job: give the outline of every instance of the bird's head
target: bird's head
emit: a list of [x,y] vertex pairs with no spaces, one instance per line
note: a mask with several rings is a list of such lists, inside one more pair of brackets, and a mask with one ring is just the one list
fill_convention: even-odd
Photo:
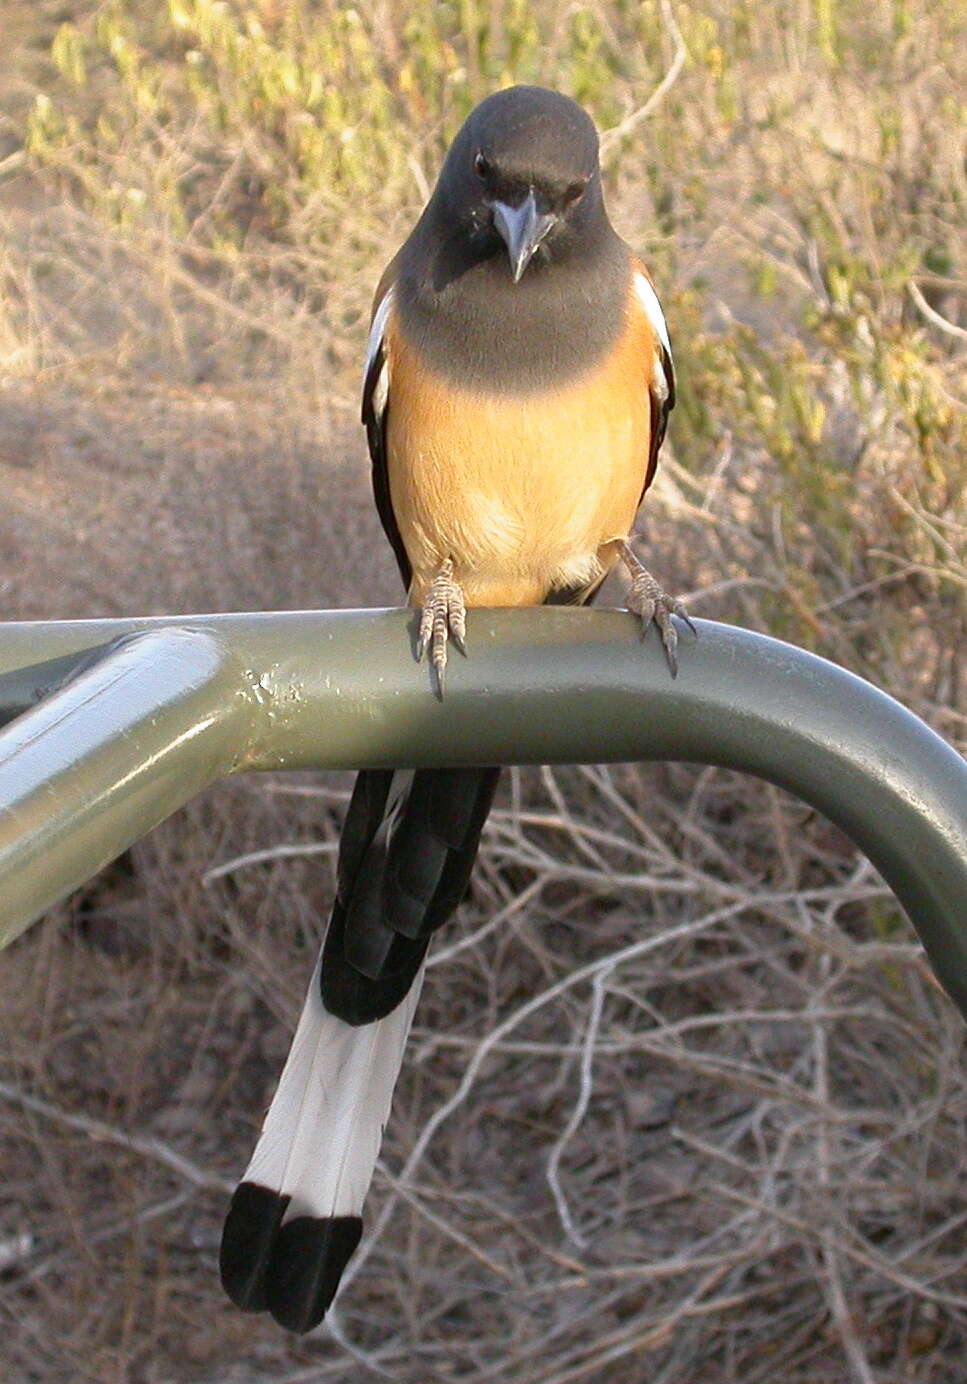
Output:
[[480,259],[506,253],[513,282],[518,282],[532,262],[553,261],[603,219],[606,223],[601,190],[597,132],[591,119],[576,103],[555,91],[520,85],[494,94],[475,108],[456,137],[444,163],[433,199],[450,227],[474,246]]

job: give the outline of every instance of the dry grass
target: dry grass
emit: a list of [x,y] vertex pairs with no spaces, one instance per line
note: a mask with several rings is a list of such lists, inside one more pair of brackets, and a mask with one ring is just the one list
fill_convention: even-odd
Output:
[[[286,1048],[329,902],[346,779],[315,776],[239,780],[209,793],[38,925],[2,959],[0,1298],[6,1380],[161,1384],[393,1379],[633,1384],[959,1384],[967,1339],[964,1028],[930,974],[908,924],[869,866],[830,825],[779,792],[727,773],[667,767],[513,772],[488,827],[472,897],[437,946],[367,1216],[369,1234],[330,1334],[298,1342],[223,1302],[214,1264],[226,1191],[244,1164]],[[572,89],[607,127],[610,197],[622,230],[653,262],[673,331],[684,397],[644,527],[654,564],[699,610],[804,642],[881,683],[958,744],[967,741],[963,175],[958,120],[965,65],[955,0],[520,5],[232,2],[8,4],[0,130],[0,589],[7,614],[27,618],[168,610],[379,603],[397,599],[391,562],[370,505],[354,392],[367,296],[466,105],[510,76]]]

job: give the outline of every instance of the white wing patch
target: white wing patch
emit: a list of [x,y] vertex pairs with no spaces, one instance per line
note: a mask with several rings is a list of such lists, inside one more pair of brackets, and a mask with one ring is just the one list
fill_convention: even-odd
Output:
[[654,368],[652,385],[653,391],[662,405],[669,399],[669,386],[662,359],[661,353],[656,351],[654,357]]
[[[370,373],[383,345],[386,327],[394,299],[394,289],[392,285],[384,295],[374,315],[368,339],[364,371],[364,383],[369,380]],[[385,410],[388,398],[390,379],[389,363],[384,350],[378,376],[374,381],[372,394],[373,410],[376,416],[380,417]]]
[[637,271],[634,276],[634,284],[635,290],[652,327],[668,355],[671,357],[671,349],[669,337],[665,320],[657,294],[646,276]]

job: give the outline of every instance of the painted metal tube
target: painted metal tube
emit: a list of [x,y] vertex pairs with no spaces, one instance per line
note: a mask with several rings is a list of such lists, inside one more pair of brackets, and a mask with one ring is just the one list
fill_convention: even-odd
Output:
[[129,636],[0,732],[0,945],[5,945],[34,919],[213,781],[229,772],[250,723],[248,701],[240,692],[242,677],[229,651],[215,636],[170,629]]
[[891,886],[917,928],[943,984],[967,1015],[967,766],[956,752],[893,699],[835,665],[776,640],[701,620],[697,641],[683,632],[678,680],[671,680],[655,635],[640,641],[633,618],[619,611],[548,608],[516,611],[471,611],[468,624],[469,658],[452,653],[445,701],[432,695],[427,670],[413,661],[414,616],[408,611],[356,611],[183,617],[157,620],[0,625],[0,708],[11,714],[44,692],[70,661],[134,630],[192,629],[225,643],[244,672],[239,693],[250,707],[249,729],[237,740],[236,769],[553,762],[680,760],[725,766],[757,775],[791,791],[835,822],[863,849]]

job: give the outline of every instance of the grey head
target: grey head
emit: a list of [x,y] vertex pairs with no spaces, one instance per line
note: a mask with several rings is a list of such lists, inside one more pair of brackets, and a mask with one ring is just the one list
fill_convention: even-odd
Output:
[[403,321],[432,365],[458,380],[526,391],[585,369],[611,345],[623,322],[623,297],[629,277],[627,250],[611,227],[603,200],[596,128],[578,104],[554,90],[521,85],[494,94],[475,107],[453,141],[429,203],[400,256],[399,300]]

